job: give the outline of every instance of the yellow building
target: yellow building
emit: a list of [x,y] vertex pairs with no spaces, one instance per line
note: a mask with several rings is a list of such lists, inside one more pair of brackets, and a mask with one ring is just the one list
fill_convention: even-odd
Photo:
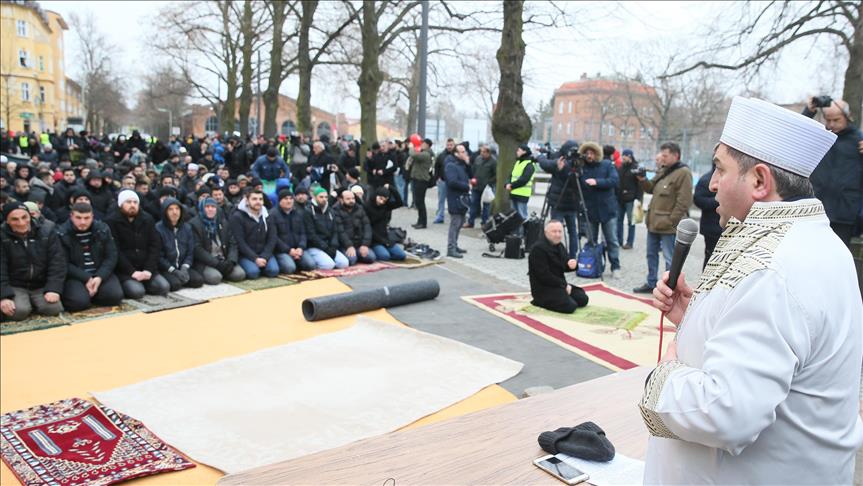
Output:
[[0,5],[0,125],[7,130],[40,132],[62,130],[69,123],[68,119],[82,116],[80,86],[75,83],[70,87],[65,72],[63,31],[69,30],[64,18],[55,12],[43,10],[36,1],[4,1]]

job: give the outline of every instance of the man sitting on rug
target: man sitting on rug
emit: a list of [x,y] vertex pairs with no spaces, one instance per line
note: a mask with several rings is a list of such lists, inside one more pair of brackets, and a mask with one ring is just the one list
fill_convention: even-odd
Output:
[[245,280],[245,273],[238,263],[239,256],[236,242],[215,199],[208,197],[200,201],[198,215],[189,222],[195,236],[194,262],[193,268],[203,276],[204,283],[211,285],[218,285],[223,279],[233,282]]
[[163,202],[163,216],[161,221],[156,224],[156,229],[161,237],[162,243],[159,262],[160,269],[170,285],[171,291],[176,291],[183,287],[198,288],[202,286],[204,282],[202,275],[192,267],[194,263],[195,238],[192,229],[184,220],[185,207],[177,199],[169,197]]
[[273,253],[276,242],[276,234],[271,225],[267,223],[268,213],[264,205],[264,195],[261,189],[248,189],[246,196],[239,204],[230,219],[230,230],[237,242],[239,253],[239,263],[249,279],[258,279],[262,273],[267,277],[276,277],[279,272],[279,266]]
[[3,223],[0,227],[0,241],[2,245],[0,262],[0,319],[17,321],[25,319],[34,311],[39,314],[51,316],[59,315],[63,309],[60,300],[66,274],[66,262],[62,255],[62,248],[56,233],[43,226],[31,222],[30,214],[25,206],[19,202],[9,201],[3,207]]
[[112,306],[119,304],[123,297],[123,291],[119,280],[114,273],[117,262],[117,250],[110,228],[104,222],[94,220],[94,210],[88,203],[77,203],[72,206],[69,220],[56,229],[65,253],[67,264],[67,274],[62,297],[63,306],[66,311],[74,312],[89,308],[93,304]]
[[375,190],[370,196],[364,208],[368,215],[372,230],[372,250],[379,261],[402,261],[406,259],[406,255],[404,251],[396,242],[390,241],[388,227],[393,210],[403,205],[401,200],[392,193],[389,184]]
[[357,203],[353,191],[346,190],[341,193],[341,200],[335,207],[336,231],[339,237],[341,250],[349,260],[351,266],[358,262],[365,263],[372,263],[376,261],[376,257],[370,248],[372,237],[372,231],[370,221],[363,207]]
[[307,234],[305,224],[304,213],[294,208],[294,195],[290,188],[282,188],[278,194],[278,207],[273,209],[268,222],[276,232],[276,246],[274,251],[281,273],[290,274],[295,273],[298,269],[302,271],[315,270],[315,263],[311,256],[305,253],[307,246]]
[[336,227],[334,211],[329,202],[329,196],[324,188],[319,187],[314,190],[316,205],[307,204],[308,192],[303,188],[298,189],[295,196],[297,208],[302,210],[307,234],[308,246],[307,252],[314,261],[317,269],[329,270],[336,268],[341,269],[349,267],[349,261],[345,255],[338,250],[339,244],[339,239]]
[[571,313],[580,307],[585,307],[588,303],[588,297],[584,290],[574,285],[568,284],[563,273],[576,270],[576,260],[569,257],[568,251],[562,242],[564,233],[562,223],[557,220],[550,220],[545,226],[544,237],[539,240],[531,250],[529,255],[528,264],[531,292],[533,299],[532,304],[552,311],[564,313]]
[[118,195],[118,211],[113,214],[107,222],[113,234],[118,253],[116,273],[121,282],[125,297],[132,299],[142,299],[145,294],[164,295],[170,291],[170,284],[159,272],[158,265],[162,239],[156,231],[154,218],[140,207],[140,200],[135,191],[125,190]]

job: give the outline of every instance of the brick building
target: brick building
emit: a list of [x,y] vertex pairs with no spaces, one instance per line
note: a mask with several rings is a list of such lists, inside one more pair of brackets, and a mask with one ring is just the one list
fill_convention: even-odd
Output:
[[[203,105],[192,105],[188,112],[184,113],[181,119],[181,130],[183,134],[192,134],[196,136],[217,132],[219,128],[218,114],[212,107]],[[296,131],[297,108],[295,99],[279,94],[279,106],[276,117],[277,126],[280,134],[289,135],[292,131]],[[311,119],[314,130],[314,138],[327,133],[333,140],[339,132],[339,116],[312,106],[311,111]],[[255,97],[252,101],[250,116],[250,132],[257,133],[259,131],[257,117],[258,111],[263,118],[265,111],[262,101],[258,110],[259,99]],[[241,131],[237,120],[236,131]],[[263,119],[260,127],[263,128]]]
[[[579,142],[594,141],[602,145],[608,144],[613,145],[619,150],[631,148],[639,161],[652,161],[658,145],[655,130],[650,123],[641,124],[639,120],[658,119],[651,102],[656,96],[655,89],[636,82],[597,78],[591,80],[583,74],[581,80],[563,83],[554,93],[554,99],[550,142],[557,145],[571,139]],[[639,116],[634,115],[633,105]]]

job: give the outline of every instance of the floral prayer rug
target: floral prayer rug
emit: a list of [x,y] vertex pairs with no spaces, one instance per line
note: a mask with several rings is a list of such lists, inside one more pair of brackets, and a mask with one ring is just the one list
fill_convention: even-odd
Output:
[[323,278],[328,277],[345,277],[366,274],[396,267],[388,262],[376,262],[369,264],[359,264],[342,269],[322,270],[316,270],[315,272]]
[[[655,365],[658,356],[660,312],[650,305],[651,299],[637,297],[599,283],[582,286],[589,298],[589,305],[570,314],[557,313],[532,305],[530,293],[499,294],[462,297],[468,302],[507,321],[544,338],[579,355],[615,371],[626,370],[640,365],[649,366]],[[673,339],[674,326],[665,322],[666,343]]]
[[23,485],[53,485],[60,486],[85,485],[92,486],[113,484],[134,478],[191,468],[196,466],[174,449],[163,442],[138,421],[109,409],[78,398],[73,398],[1,415],[0,420],[0,450],[2,458]]

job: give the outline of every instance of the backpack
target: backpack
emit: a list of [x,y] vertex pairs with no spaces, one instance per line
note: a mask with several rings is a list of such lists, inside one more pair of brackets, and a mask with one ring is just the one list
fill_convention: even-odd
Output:
[[603,243],[596,243],[587,241],[577,255],[577,267],[576,272],[577,276],[584,278],[599,278],[603,275],[605,264],[605,249]]

